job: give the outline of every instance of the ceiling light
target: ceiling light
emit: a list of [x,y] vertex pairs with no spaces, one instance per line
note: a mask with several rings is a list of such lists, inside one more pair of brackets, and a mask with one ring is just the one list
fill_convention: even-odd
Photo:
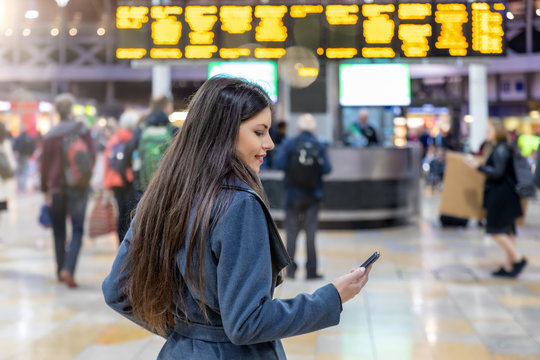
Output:
[[27,19],[35,19],[39,17],[39,12],[36,10],[28,10],[27,12],[26,10],[25,17]]

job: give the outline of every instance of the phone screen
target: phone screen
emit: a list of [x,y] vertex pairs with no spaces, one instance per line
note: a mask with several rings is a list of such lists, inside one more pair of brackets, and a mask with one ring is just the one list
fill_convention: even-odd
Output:
[[363,267],[366,268],[377,260],[380,256],[380,251],[376,251],[359,267]]

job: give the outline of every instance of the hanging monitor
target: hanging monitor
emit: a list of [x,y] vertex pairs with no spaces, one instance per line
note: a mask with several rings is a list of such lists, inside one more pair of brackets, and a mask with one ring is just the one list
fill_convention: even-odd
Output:
[[214,62],[210,62],[208,68],[208,78],[221,74],[242,78],[260,85],[266,91],[273,102],[277,102],[277,63],[269,61],[265,62],[257,61],[241,61],[237,62],[225,61],[216,61]]
[[409,106],[411,101],[410,80],[410,72],[409,65],[405,64],[341,64],[339,67],[339,101],[341,106]]

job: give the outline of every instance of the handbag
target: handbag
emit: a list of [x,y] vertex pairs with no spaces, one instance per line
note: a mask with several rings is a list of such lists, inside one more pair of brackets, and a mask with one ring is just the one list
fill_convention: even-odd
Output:
[[52,225],[52,220],[50,214],[50,208],[47,204],[43,204],[41,207],[38,219],[39,224],[46,228],[50,228]]
[[111,196],[107,195],[104,191],[100,191],[97,196],[89,219],[88,234],[90,238],[94,238],[108,234],[116,231],[117,225],[116,215],[112,201]]
[[8,158],[6,154],[2,151],[0,151],[0,178],[3,179],[8,179],[13,177],[14,173]]

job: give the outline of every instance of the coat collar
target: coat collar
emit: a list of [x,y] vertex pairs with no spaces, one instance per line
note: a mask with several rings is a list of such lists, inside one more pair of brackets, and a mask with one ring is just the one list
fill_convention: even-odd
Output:
[[237,178],[235,178],[230,181],[223,184],[223,188],[238,191],[242,191],[247,192],[255,196],[262,208],[267,221],[269,234],[273,276],[276,286],[280,284],[282,281],[281,271],[287,266],[292,263],[292,261],[284,245],[275,223],[271,216],[270,212],[263,199],[250,187],[244,182]]

